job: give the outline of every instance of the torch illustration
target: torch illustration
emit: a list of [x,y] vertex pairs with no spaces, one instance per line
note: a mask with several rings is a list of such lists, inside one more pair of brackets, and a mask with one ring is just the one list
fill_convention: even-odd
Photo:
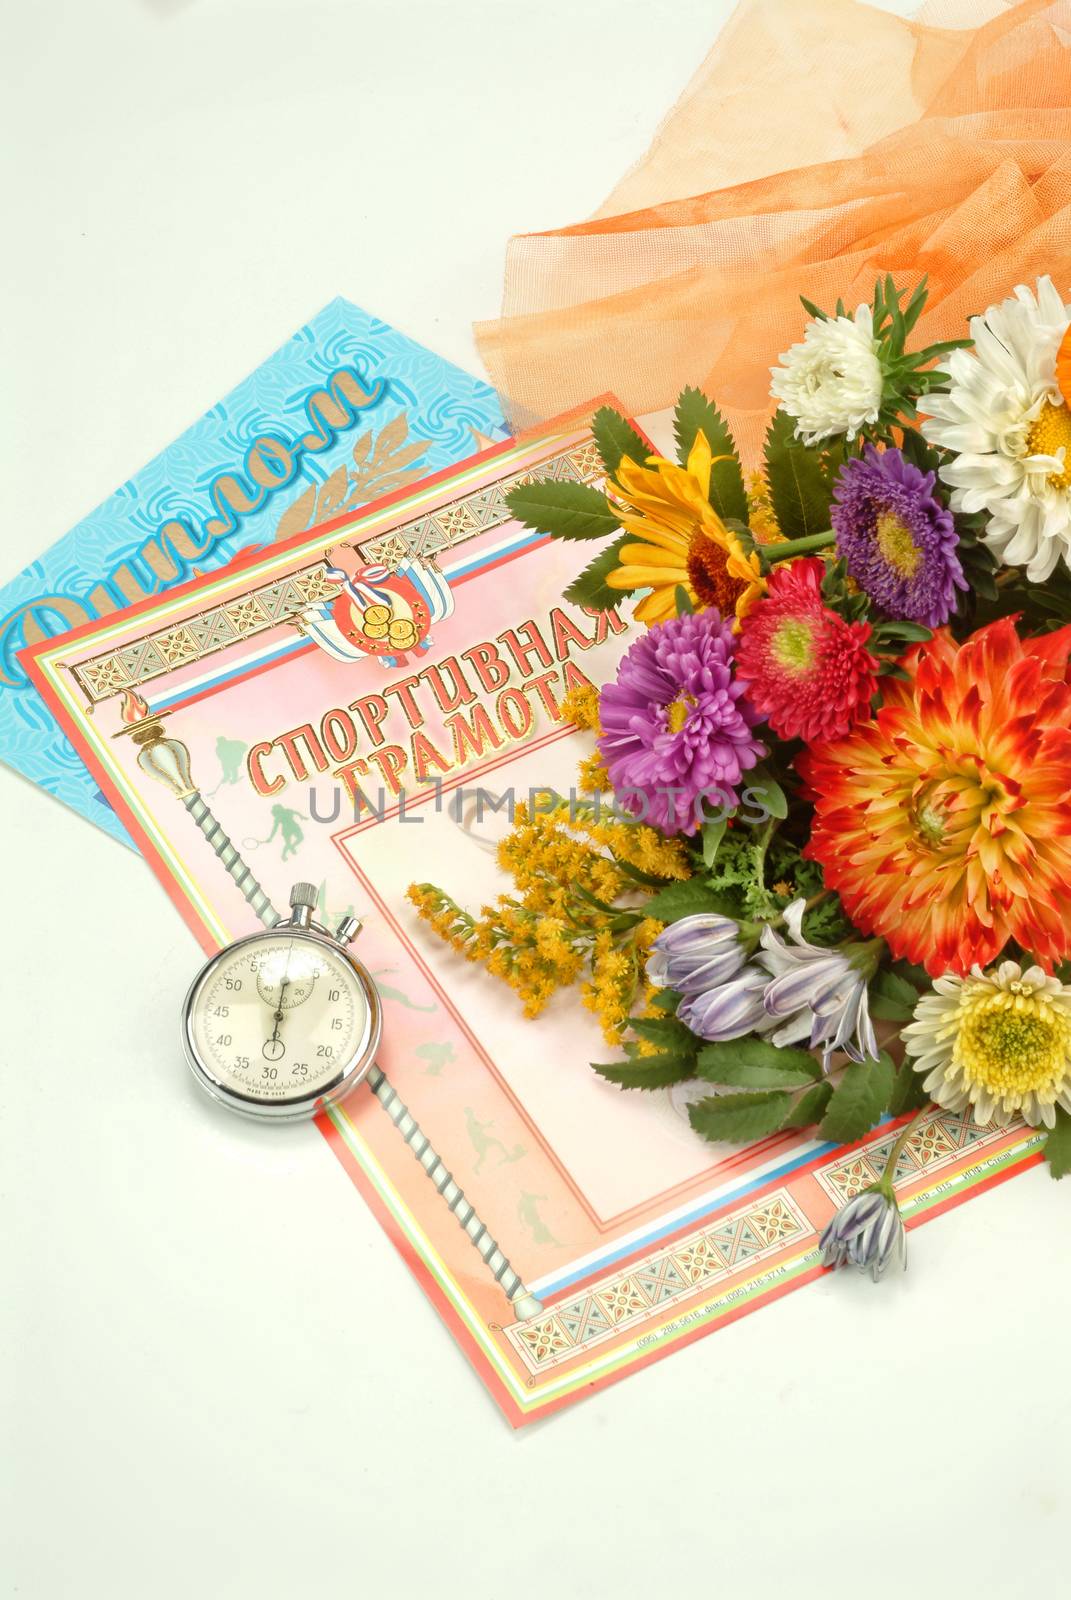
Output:
[[121,735],[129,735],[137,748],[137,762],[144,772],[166,785],[184,805],[226,870],[260,919],[270,928],[280,919],[267,895],[229,837],[220,825],[192,780],[189,751],[181,741],[166,734],[162,719],[166,713],[150,711],[146,702],[132,690],[125,690],[123,696]]
[[[163,711],[153,711],[137,693],[127,689],[123,695],[122,728],[116,737],[129,736],[137,748],[137,762],[144,772],[166,786],[183,804],[227,872],[264,925],[270,929],[283,919],[204,799],[192,777],[190,755],[185,743],[165,731]],[[507,1297],[519,1322],[540,1316],[543,1305],[529,1291],[381,1069],[374,1065],[365,1081]]]

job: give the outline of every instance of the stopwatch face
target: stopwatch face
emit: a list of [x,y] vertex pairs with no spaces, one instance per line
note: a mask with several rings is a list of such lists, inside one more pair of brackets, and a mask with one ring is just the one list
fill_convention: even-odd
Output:
[[241,940],[212,959],[196,981],[187,1000],[186,1023],[187,1052],[196,1075],[216,1098],[253,1115],[295,1117],[310,1115],[348,1092],[369,1070],[379,1035],[379,1007],[373,985],[361,966],[323,938],[290,928]]

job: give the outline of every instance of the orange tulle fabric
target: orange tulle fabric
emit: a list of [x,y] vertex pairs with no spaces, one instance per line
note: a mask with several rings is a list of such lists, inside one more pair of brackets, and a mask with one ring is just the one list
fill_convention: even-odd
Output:
[[687,383],[701,386],[725,411],[747,461],[756,462],[769,412],[769,367],[803,332],[801,294],[824,306],[868,300],[879,271],[911,286],[926,272],[931,296],[916,337],[920,343],[964,335],[967,317],[1047,271],[1063,292],[1071,291],[1071,0],[934,0],[910,21],[849,0],[744,0],[641,160],[588,223],[509,241],[502,319],[476,326],[481,353],[516,427],[523,428],[609,391],[635,416],[666,408]]

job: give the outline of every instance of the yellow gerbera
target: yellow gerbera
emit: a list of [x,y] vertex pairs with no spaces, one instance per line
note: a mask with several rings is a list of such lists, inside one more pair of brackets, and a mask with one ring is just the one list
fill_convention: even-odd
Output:
[[618,565],[605,579],[610,588],[631,591],[649,587],[652,592],[637,606],[636,617],[649,625],[676,615],[676,590],[683,587],[696,611],[714,606],[737,627],[762,595],[765,587],[757,554],[746,552],[736,533],[726,527],[708,500],[714,457],[707,437],[700,429],[684,468],[666,459],[652,456],[645,467],[623,457],[617,472],[620,493],[613,498],[623,528],[640,542],[623,544]]

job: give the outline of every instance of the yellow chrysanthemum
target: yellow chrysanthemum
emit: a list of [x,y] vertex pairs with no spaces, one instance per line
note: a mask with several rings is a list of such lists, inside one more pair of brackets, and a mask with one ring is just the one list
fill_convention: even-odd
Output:
[[629,592],[649,587],[651,591],[636,608],[636,618],[650,625],[676,615],[676,590],[683,587],[696,611],[714,607],[737,627],[765,591],[760,562],[755,552],[747,553],[736,534],[726,527],[708,500],[714,458],[705,433],[698,431],[685,468],[661,457],[651,457],[645,467],[623,458],[617,472],[619,492],[614,499],[622,527],[638,541],[621,546],[620,565],[605,578],[609,587]]
[[925,1081],[924,1088],[940,1106],[958,1112],[970,1107],[977,1122],[1005,1125],[1016,1113],[1032,1125],[1054,1126],[1057,1105],[1071,1113],[1071,990],[1036,966],[1022,971],[1018,962],[1008,961],[984,974],[977,965],[967,978],[949,974],[935,980],[933,992],[920,997],[913,1020],[903,1031],[905,1047]]

